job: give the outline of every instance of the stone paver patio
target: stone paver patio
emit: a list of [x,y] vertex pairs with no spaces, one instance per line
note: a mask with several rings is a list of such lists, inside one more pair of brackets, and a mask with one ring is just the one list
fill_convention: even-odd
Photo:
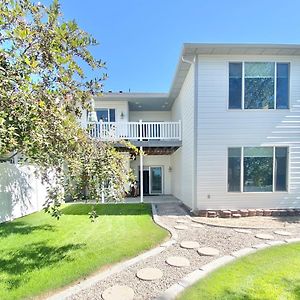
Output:
[[[300,241],[300,225],[295,225],[275,232],[273,226],[266,224],[267,229],[237,230],[233,228],[211,226],[196,223],[178,203],[160,203],[156,205],[157,214],[154,218],[157,222],[170,230],[173,234],[172,239],[152,250],[153,254],[131,264],[98,280],[91,280],[92,284],[81,287],[75,285],[73,291],[58,299],[78,300],[83,299],[111,299],[106,295],[114,295],[115,291],[121,288],[129,299],[134,291],[133,299],[172,299],[190,283],[204,276],[204,273],[233,260],[237,257],[249,254],[257,250],[283,243],[289,234],[289,241]],[[187,229],[174,229],[178,226],[185,226]],[[265,223],[267,223],[266,217],[262,217]],[[260,238],[269,238],[264,241]]]

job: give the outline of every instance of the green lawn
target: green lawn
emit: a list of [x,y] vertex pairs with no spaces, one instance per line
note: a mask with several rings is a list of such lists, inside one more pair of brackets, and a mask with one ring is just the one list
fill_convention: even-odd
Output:
[[152,222],[151,206],[146,204],[125,204],[97,205],[96,209],[100,215],[94,224],[89,220],[88,213],[91,209],[91,205],[79,204],[72,204],[62,209],[63,214],[59,222],[42,211],[19,219],[12,222],[0,225],[0,300],[22,299],[41,294],[59,288],[106,266],[136,255],[156,245],[167,237],[167,232]]
[[208,277],[194,285],[177,299],[184,300],[199,300],[203,299],[208,300],[214,299],[231,300],[238,300],[242,299],[247,300],[292,300],[300,299],[300,243],[275,247],[263,250],[239,260],[214,272]]

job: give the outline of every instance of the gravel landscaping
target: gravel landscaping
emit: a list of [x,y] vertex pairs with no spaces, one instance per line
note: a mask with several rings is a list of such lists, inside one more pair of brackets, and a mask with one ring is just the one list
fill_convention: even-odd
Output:
[[[103,280],[98,282],[89,288],[67,298],[68,300],[91,299],[102,299],[102,294],[106,289],[116,285],[126,285],[134,290],[134,299],[154,299],[176,282],[186,275],[198,269],[202,266],[221,256],[226,255],[244,248],[263,243],[264,241],[255,236],[261,234],[272,235],[276,241],[285,239],[288,237],[275,233],[275,228],[283,228],[277,226],[273,226],[274,222],[271,218],[263,217],[246,218],[250,228],[263,224],[267,229],[252,229],[249,231],[237,231],[233,228],[208,226],[196,227],[192,219],[179,204],[169,203],[165,204],[157,204],[158,218],[160,222],[170,228],[174,228],[180,224],[186,226],[187,229],[176,230],[178,237],[175,244],[171,245],[160,253],[156,255],[143,260],[128,268]],[[191,241],[198,242],[201,247],[210,247],[219,250],[219,256],[213,256],[199,255],[197,248],[187,249],[180,246],[183,241]],[[140,270],[146,268],[157,268],[162,271],[163,275],[161,278],[153,281],[139,279],[136,274]],[[187,258],[190,262],[189,266],[179,267],[170,266],[166,261],[168,257],[178,256]],[[293,223],[292,226],[285,226],[285,231],[291,234],[288,238],[295,238],[300,236],[299,231],[300,225]],[[226,219],[218,219],[221,221],[230,221]],[[243,220],[233,220],[238,222]]]
[[272,228],[276,229],[289,228],[300,228],[300,216],[288,217],[268,217],[252,216],[254,217],[232,218],[217,218],[197,217],[193,217],[194,222],[209,225],[222,226],[229,227],[248,228],[265,229]]

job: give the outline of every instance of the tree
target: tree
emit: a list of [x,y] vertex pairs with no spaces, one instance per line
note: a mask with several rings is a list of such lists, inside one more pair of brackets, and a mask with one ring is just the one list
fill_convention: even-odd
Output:
[[93,70],[98,72],[105,67],[105,63],[96,59],[90,54],[89,47],[97,45],[96,40],[89,34],[80,29],[75,21],[66,21],[62,18],[59,2],[55,0],[48,8],[40,3],[35,4],[27,0],[0,0],[0,155],[13,156],[20,153],[25,157],[27,162],[36,166],[39,174],[48,186],[48,199],[44,208],[55,216],[59,218],[59,206],[65,194],[75,199],[81,199],[87,194],[83,191],[88,190],[90,198],[99,199],[100,193],[105,192],[107,196],[116,199],[120,199],[125,191],[125,184],[129,179],[130,175],[127,169],[123,154],[115,150],[112,144],[93,140],[88,135],[86,131],[79,126],[78,120],[83,109],[88,109],[91,98],[101,92],[103,81],[108,76],[104,73],[99,77],[92,80],[86,78],[83,68],[84,63]]

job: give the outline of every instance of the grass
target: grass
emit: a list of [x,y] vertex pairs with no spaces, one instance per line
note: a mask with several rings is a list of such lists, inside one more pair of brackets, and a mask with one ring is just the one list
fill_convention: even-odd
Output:
[[136,255],[154,246],[167,237],[167,232],[152,222],[151,206],[146,204],[126,204],[96,205],[96,210],[100,215],[94,224],[88,219],[88,213],[91,209],[91,205],[85,204],[74,204],[66,206],[62,209],[63,215],[59,221],[42,212],[37,213],[0,225],[0,299],[8,300],[30,298],[62,287],[94,272],[106,266]]
[[184,300],[199,300],[203,299],[208,300],[216,299],[229,300],[238,300],[242,299],[247,300],[292,300],[300,299],[300,243],[274,247],[263,250],[249,256],[240,259],[235,262],[216,271],[190,288],[182,295],[177,299]]

